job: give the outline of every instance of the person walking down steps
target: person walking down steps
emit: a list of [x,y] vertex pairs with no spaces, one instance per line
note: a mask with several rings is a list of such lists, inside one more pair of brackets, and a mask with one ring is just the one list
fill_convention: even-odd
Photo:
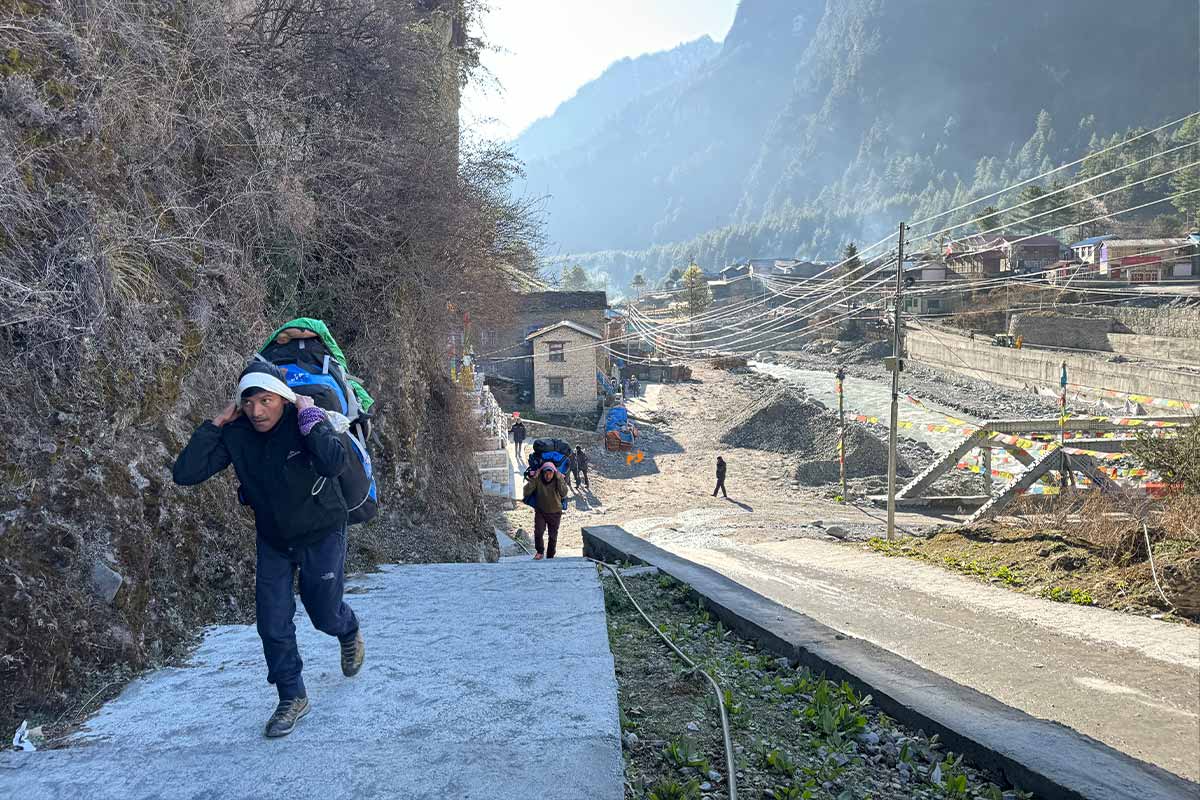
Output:
[[263,733],[270,738],[287,735],[310,709],[296,638],[293,581],[298,570],[301,600],[315,628],[339,640],[342,673],[349,678],[360,672],[366,651],[356,615],[343,598],[348,512],[337,478],[346,467],[350,455],[325,414],[310,397],[295,394],[288,386],[283,371],[268,362],[254,362],[240,376],[237,402],[230,403],[217,417],[200,425],[173,466],[173,480],[184,487],[199,484],[233,465],[239,484],[238,497],[254,511],[256,532],[256,618],[267,667],[267,682],[275,686],[280,700]]
[[716,473],[717,483],[711,496],[716,497],[719,490],[727,500],[728,496],[725,487],[726,463],[722,457],[718,456],[716,462]]
[[[534,525],[535,560],[555,557],[558,533],[569,490],[566,478],[558,471],[553,463],[547,461],[533,474],[528,477],[523,490],[523,496],[528,499],[532,497],[535,514]],[[544,542],[544,534],[548,534]]]

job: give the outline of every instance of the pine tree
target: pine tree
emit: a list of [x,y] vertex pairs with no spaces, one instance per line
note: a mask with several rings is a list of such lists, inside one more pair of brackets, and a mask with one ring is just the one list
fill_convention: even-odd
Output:
[[[1187,218],[1187,222],[1194,228],[1200,228],[1200,166],[1194,166],[1176,173],[1171,177],[1170,186],[1172,195],[1178,195],[1184,192],[1193,192],[1181,197],[1175,197],[1171,203]],[[1180,144],[1200,142],[1200,117],[1192,116],[1177,131],[1174,138]],[[1180,151],[1182,160],[1178,166],[1200,160],[1200,143],[1198,146]]]
[[1008,224],[1013,232],[1028,235],[1045,228],[1054,227],[1044,224],[1048,217],[1029,218],[1053,208],[1053,197],[1046,197],[1046,191],[1035,183],[1025,187],[1017,197],[1017,203],[1021,205],[1008,213]]
[[587,273],[581,266],[577,264],[565,270],[562,276],[562,289],[568,291],[586,291],[592,288],[591,282]]
[[640,297],[642,289],[646,286],[646,281],[642,273],[635,274],[630,285]]
[[1002,225],[1002,219],[998,209],[994,205],[989,205],[982,209],[974,220],[979,228],[980,232],[991,232],[996,233],[998,228]]
[[702,270],[698,265],[692,263],[682,275],[684,287],[684,296],[691,314],[696,315],[705,310],[712,302],[712,295]]

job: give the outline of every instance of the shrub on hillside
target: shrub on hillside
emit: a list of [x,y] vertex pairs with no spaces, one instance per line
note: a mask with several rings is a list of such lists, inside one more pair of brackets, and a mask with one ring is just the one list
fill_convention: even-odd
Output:
[[1165,481],[1178,485],[1184,492],[1194,495],[1200,495],[1200,417],[1196,417],[1189,425],[1178,427],[1176,435],[1157,435],[1139,431],[1136,442],[1131,446],[1131,452],[1146,468],[1158,472]]

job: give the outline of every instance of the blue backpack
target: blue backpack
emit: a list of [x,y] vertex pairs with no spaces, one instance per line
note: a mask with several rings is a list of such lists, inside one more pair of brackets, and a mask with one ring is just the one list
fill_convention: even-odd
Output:
[[338,478],[347,505],[349,525],[358,524],[372,519],[378,513],[378,492],[367,444],[371,434],[371,417],[364,409],[348,381],[349,376],[318,335],[309,331],[289,328],[288,332],[299,334],[288,337],[281,336],[264,347],[259,357],[277,366],[285,373],[288,385],[297,393],[312,397],[316,405],[328,411],[343,414],[350,422],[350,429],[340,435],[347,452],[355,456]]

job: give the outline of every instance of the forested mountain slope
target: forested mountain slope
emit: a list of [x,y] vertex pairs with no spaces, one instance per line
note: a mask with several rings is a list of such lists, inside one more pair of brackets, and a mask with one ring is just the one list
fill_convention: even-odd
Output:
[[549,191],[549,238],[559,252],[623,250],[576,259],[627,281],[631,262],[654,268],[664,251],[714,252],[714,239],[733,257],[784,255],[831,257],[847,239],[874,239],[907,215],[1010,178],[1036,174],[1040,168],[1114,134],[1179,118],[1200,104],[1200,11],[1192,0],[1161,0],[1139,5],[1117,0],[1070,0],[1016,5],[998,0],[744,0],[720,55],[694,74],[642,98],[593,137],[545,164],[530,165],[530,188]]

